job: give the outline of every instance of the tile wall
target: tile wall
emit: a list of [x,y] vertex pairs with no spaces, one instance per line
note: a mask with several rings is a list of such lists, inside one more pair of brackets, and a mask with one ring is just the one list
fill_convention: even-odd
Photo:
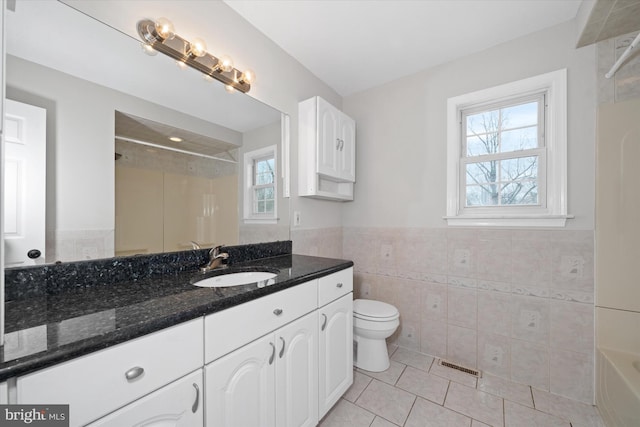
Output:
[[594,231],[381,228],[347,227],[340,233],[337,229],[292,231],[294,253],[334,257],[342,243],[342,256],[355,262],[355,297],[378,299],[395,305],[401,313],[401,326],[391,340],[400,346],[480,369],[485,372],[583,402],[593,403],[594,359]]

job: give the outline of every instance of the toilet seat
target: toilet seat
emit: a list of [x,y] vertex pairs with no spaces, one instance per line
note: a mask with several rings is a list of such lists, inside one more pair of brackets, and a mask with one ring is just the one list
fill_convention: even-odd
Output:
[[356,299],[353,303],[353,313],[355,318],[372,321],[383,322],[392,321],[399,318],[399,312],[395,306],[379,301],[362,299]]

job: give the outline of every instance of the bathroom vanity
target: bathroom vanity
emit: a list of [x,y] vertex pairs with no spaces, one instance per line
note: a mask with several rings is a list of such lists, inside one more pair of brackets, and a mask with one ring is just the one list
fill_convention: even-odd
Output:
[[[192,285],[204,275],[187,267],[198,260],[172,262],[176,270],[118,282],[82,286],[77,278],[64,285],[49,282],[41,295],[23,272],[23,289],[29,295],[7,302],[7,337],[0,366],[0,389],[11,404],[70,404],[70,425],[113,426],[139,425],[230,426],[315,426],[353,382],[352,315],[353,263],[349,261],[285,254],[265,258],[255,258],[233,264],[229,269],[266,269],[279,272],[270,282],[219,288],[203,288]],[[155,263],[139,257],[129,257],[150,265]],[[160,254],[155,257],[170,257],[176,254]],[[199,251],[188,251],[198,257]]]

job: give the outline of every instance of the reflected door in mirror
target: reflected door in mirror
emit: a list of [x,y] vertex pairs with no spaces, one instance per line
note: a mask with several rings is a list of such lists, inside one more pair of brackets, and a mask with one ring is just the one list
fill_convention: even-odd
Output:
[[4,140],[5,144],[4,211],[5,265],[9,267],[22,266],[44,261],[45,241],[46,166],[46,109],[6,99]]

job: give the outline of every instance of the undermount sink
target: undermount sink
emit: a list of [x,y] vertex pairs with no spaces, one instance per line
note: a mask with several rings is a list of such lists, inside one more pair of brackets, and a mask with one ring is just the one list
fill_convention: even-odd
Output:
[[269,280],[275,277],[277,274],[271,272],[257,271],[251,271],[247,272],[240,272],[217,275],[192,283],[196,286],[203,287],[225,287],[236,286],[254,283],[258,283],[258,287],[262,287],[267,285]]

